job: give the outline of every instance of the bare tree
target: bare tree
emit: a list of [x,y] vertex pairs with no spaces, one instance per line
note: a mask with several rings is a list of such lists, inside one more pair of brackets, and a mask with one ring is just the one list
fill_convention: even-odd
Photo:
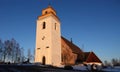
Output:
[[24,52],[24,48],[21,48],[21,62],[24,62],[25,61]]
[[3,43],[1,39],[0,40],[0,61],[2,61],[3,51]]
[[11,61],[12,63],[15,62],[15,57],[16,53],[15,55],[16,51],[16,41],[13,37],[11,40],[11,49],[12,47],[11,53],[12,51],[11,56]]
[[115,66],[120,66],[119,59],[115,58],[117,59],[113,58],[111,61],[114,67]]
[[106,66],[110,66],[110,61],[109,63],[106,59],[104,62],[105,67]]
[[23,48],[20,48],[19,42],[18,44],[16,40],[12,38],[11,40],[5,40],[4,43],[0,40],[0,61],[3,60],[4,62],[8,62],[9,61],[15,63],[13,62],[17,63],[21,62],[22,57],[24,57],[23,50],[24,52]]
[[28,56],[27,54],[28,58],[27,60],[28,60],[29,63],[32,58],[31,51],[29,47],[28,52]]
[[3,56],[3,60],[5,63],[6,59],[8,53],[6,52],[8,52],[9,40],[6,40],[4,43]]

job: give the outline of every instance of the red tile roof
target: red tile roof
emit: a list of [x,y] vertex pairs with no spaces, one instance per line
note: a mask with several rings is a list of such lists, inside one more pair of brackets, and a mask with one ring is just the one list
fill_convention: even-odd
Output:
[[95,62],[102,63],[102,61],[96,56],[94,52],[84,52],[84,61],[89,63],[90,62]]
[[[70,49],[71,47],[72,52],[75,53],[80,54],[78,53],[83,53],[83,51],[77,46],[63,37],[61,37],[61,40],[65,42],[64,43],[66,43],[69,47]],[[62,43],[63,45],[63,42],[61,42]]]

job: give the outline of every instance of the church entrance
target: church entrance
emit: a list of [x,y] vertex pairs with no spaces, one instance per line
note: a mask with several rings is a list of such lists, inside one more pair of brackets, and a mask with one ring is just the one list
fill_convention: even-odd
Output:
[[42,59],[42,64],[45,65],[46,59],[44,55]]

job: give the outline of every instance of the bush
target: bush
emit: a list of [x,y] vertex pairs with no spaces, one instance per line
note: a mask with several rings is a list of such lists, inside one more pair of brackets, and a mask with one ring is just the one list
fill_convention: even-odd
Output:
[[68,65],[63,67],[65,68],[63,69],[68,70],[73,70],[73,67]]

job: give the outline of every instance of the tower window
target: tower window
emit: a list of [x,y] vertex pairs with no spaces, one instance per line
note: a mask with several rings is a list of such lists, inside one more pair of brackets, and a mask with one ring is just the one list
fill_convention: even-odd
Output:
[[49,46],[46,46],[46,48],[49,48]]
[[45,11],[45,15],[46,14],[49,12]]
[[46,22],[43,22],[43,29],[47,28],[46,27]]
[[55,31],[56,29],[56,22],[55,24]]
[[39,50],[40,50],[40,48],[36,48]]
[[45,36],[43,36],[42,39],[43,41],[45,38]]

